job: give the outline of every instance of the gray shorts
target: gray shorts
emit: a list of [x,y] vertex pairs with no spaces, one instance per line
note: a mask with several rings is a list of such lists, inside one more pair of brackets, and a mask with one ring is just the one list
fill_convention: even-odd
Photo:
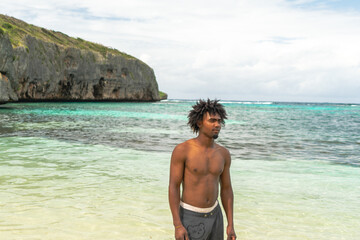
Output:
[[190,240],[224,240],[224,232],[223,217],[219,203],[215,208],[215,209],[210,212],[206,213],[200,213],[188,210],[180,206],[180,215],[181,221],[183,225],[186,229],[188,233]]

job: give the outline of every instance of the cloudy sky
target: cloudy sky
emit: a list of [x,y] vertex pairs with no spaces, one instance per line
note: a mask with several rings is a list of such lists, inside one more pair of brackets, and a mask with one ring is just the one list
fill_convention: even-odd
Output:
[[23,0],[1,0],[0,13],[18,18],[35,25],[62,32],[74,37],[78,37],[112,47],[141,59],[154,69],[160,89],[168,94],[171,99],[182,99],[215,98],[227,100],[276,101],[331,102],[360,103],[360,0],[221,0],[184,0],[180,1],[164,0],[83,0],[39,0],[35,1]]

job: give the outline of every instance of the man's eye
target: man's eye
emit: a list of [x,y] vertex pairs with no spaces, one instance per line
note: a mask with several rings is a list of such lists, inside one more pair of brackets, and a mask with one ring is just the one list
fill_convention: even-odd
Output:
[[212,119],[210,119],[210,122],[214,123],[215,122],[219,122],[220,124],[220,120]]

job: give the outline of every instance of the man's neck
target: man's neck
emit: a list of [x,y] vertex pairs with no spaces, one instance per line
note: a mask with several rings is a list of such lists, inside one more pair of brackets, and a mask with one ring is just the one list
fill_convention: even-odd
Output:
[[195,138],[196,140],[199,144],[200,145],[206,148],[210,148],[214,147],[214,139],[206,136],[202,134],[200,134]]

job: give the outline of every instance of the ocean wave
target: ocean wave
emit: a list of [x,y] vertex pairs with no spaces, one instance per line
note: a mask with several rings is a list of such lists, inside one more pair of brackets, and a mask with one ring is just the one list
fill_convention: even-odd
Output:
[[268,105],[273,104],[273,102],[269,102],[265,101],[267,102],[255,101],[220,101],[220,103],[225,104],[261,104]]

